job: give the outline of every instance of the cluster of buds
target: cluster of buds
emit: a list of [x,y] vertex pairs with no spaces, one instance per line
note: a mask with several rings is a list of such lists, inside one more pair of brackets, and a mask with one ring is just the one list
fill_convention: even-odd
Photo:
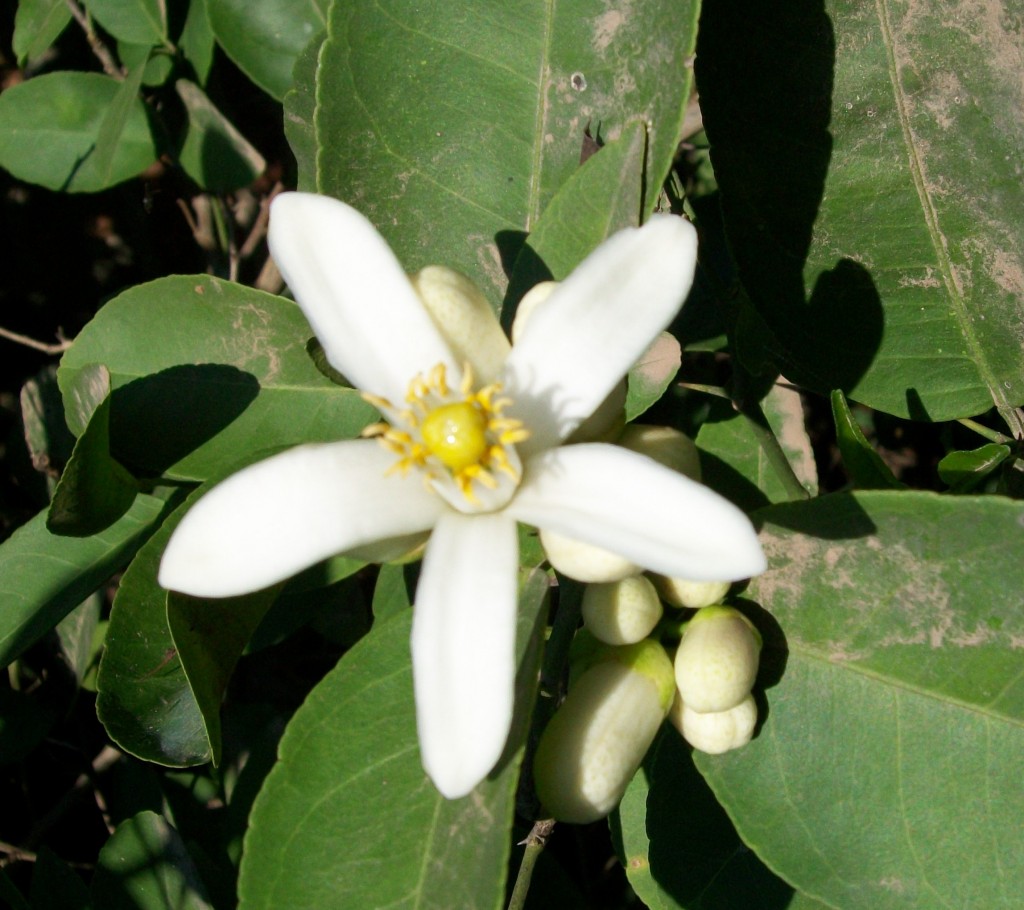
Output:
[[[732,584],[728,581],[697,581],[642,574],[615,554],[552,535],[543,540],[550,562],[567,576],[588,582],[582,601],[583,628],[576,637],[569,693],[542,734],[533,764],[537,793],[546,812],[558,820],[585,824],[605,816],[617,805],[666,718],[695,749],[716,755],[745,745],[753,737],[758,711],[751,692],[758,669],[761,638],[752,623],[737,609],[722,604]],[[633,426],[618,441],[699,480],[699,466],[693,442],[670,428]],[[679,640],[674,655],[660,639]],[[684,609],[690,617],[681,623]]]

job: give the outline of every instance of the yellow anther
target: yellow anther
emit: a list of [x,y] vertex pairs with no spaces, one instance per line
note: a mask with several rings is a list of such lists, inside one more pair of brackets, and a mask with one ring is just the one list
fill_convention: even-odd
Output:
[[457,402],[436,407],[425,417],[420,428],[426,448],[453,472],[458,473],[478,463],[488,450],[487,434],[487,419],[479,408],[468,402]]

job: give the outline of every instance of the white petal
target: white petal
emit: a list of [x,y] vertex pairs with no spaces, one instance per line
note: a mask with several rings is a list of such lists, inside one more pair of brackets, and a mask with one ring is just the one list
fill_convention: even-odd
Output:
[[423,765],[440,792],[448,798],[458,798],[470,792],[493,768],[504,748],[512,718],[514,692],[517,589],[517,539],[515,522],[503,513],[472,516],[448,514],[439,521],[429,542],[416,595],[412,634],[412,648],[418,731]]
[[767,564],[751,523],[740,510],[713,491],[641,455],[616,446],[596,443],[561,447],[538,454],[527,461],[523,484],[506,511],[521,521],[603,547],[649,569],[662,574],[699,580],[737,580],[761,573]]
[[462,372],[417,296],[396,257],[370,222],[356,210],[330,197],[306,193],[287,193],[277,196],[272,203],[268,235],[272,255],[324,349],[330,363],[356,387],[399,403],[403,401],[411,378],[443,362],[454,377]]
[[668,215],[652,217],[642,228],[622,230],[600,245],[531,315],[506,364],[505,390],[515,403],[510,414],[525,421],[532,435],[520,448],[530,454],[564,440],[601,402],[675,316],[691,287],[695,268],[697,239],[695,229],[683,219]]
[[183,518],[170,539],[161,562],[159,581],[163,587],[197,596],[226,597],[257,590],[284,579],[334,554],[382,539],[426,531],[447,508],[439,497],[424,488],[420,475],[384,475],[396,459],[373,440],[352,440],[335,443],[297,447],[251,466],[228,478],[200,499]]

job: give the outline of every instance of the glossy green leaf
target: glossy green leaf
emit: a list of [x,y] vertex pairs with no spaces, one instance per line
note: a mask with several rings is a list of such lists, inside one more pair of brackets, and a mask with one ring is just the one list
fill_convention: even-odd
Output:
[[310,192],[316,192],[316,137],[314,121],[316,106],[315,90],[320,48],[325,37],[324,33],[318,33],[298,56],[294,69],[292,87],[284,98],[284,131],[296,161],[298,170],[297,189]]
[[826,910],[826,905],[794,893],[794,889],[772,873],[740,839],[725,812],[695,768],[687,746],[675,729],[666,724],[639,772],[632,781],[616,814],[610,820],[626,874],[638,897],[652,910],[733,910],[756,907],[760,910]]
[[[76,444],[71,457],[57,485],[47,516],[47,528],[54,534],[83,537],[97,533],[109,527],[129,510],[139,490],[139,485],[127,470],[112,458],[110,451],[110,399],[108,395],[95,410]],[[106,382],[109,389],[109,374]],[[99,371],[106,372],[102,366]]]
[[85,0],[85,4],[90,14],[101,24],[104,29],[118,40],[131,44],[155,46],[165,43],[167,38],[167,13],[165,0]]
[[860,489],[894,489],[904,487],[868,441],[853,415],[841,390],[833,390],[831,397],[832,412],[836,428],[837,443],[846,469],[854,486]]
[[772,613],[753,616],[765,635],[762,674],[768,704],[759,736],[747,747],[722,756],[698,756],[698,764],[744,838],[766,863],[798,888],[844,910],[965,906],[1014,909],[1023,890],[1024,792],[1020,785],[1020,759],[1024,751],[1024,676],[1020,673],[1024,620],[1017,581],[1024,522],[1024,504],[999,497],[953,497],[901,491],[870,491],[772,507],[759,514],[770,571],[752,582],[745,595]]
[[178,657],[203,721],[213,764],[219,765],[221,757],[221,735],[220,706],[232,672],[250,639],[280,590],[279,586],[239,597],[220,599],[201,599],[172,593],[167,602],[167,622]]
[[188,116],[188,125],[179,155],[180,163],[187,173],[204,189],[215,192],[225,192],[237,189],[250,183],[263,172],[267,164],[260,154],[213,104],[204,92],[194,83],[180,78],[175,84],[175,89],[185,106]]
[[161,816],[149,811],[144,811],[119,825],[113,834],[100,851],[91,888],[92,906],[106,910],[213,910],[195,864],[177,831]]
[[1008,445],[991,443],[974,450],[951,452],[941,459],[937,467],[940,479],[955,491],[970,490],[984,481],[986,477],[1010,456],[1011,450]]
[[185,502],[143,547],[122,578],[113,606],[98,678],[97,712],[111,738],[124,750],[140,758],[169,766],[187,766],[218,759],[220,754],[219,702],[234,664],[276,592],[264,591],[242,597],[206,600],[170,597],[156,580],[160,559],[174,527],[198,496],[198,492]]
[[262,0],[258,5],[242,0],[206,0],[210,24],[218,42],[233,61],[250,79],[276,99],[281,99],[292,85],[292,72],[296,59],[310,41],[325,28],[327,3],[323,0]]
[[1016,114],[1024,105],[1019,10],[1004,0],[969,13],[945,4],[862,3],[832,0],[824,5],[804,1],[778,6],[735,0],[704,7],[696,65],[703,113],[730,238],[745,288],[783,347],[778,353],[785,376],[826,393],[837,387],[865,405],[909,418],[943,420],[1024,404],[1024,234],[1024,186],[1019,173],[1024,124]]
[[139,495],[125,516],[100,534],[84,538],[57,537],[45,528],[45,514],[41,513],[20,528],[0,546],[0,665],[5,666],[52,628],[76,606],[126,564],[163,517],[165,502],[156,496]]
[[500,770],[463,799],[448,801],[439,795],[422,771],[416,739],[409,646],[411,611],[403,611],[372,630],[313,691],[289,725],[279,747],[280,760],[267,779],[252,812],[239,881],[241,908],[284,910],[333,906],[416,908],[496,908],[502,904],[515,790],[539,662],[539,611],[548,583],[543,573],[534,572],[524,584],[520,598],[520,675],[517,687],[517,719]]
[[373,595],[372,609],[375,622],[380,623],[386,621],[396,614],[411,609],[415,590],[413,574],[414,567],[396,564],[381,565]]
[[[703,481],[749,512],[772,502],[784,502],[792,497],[761,445],[748,419],[736,412],[731,403],[723,400],[715,400],[696,437],[701,453]],[[813,496],[817,491],[817,470],[805,425],[802,401],[798,393],[782,385],[773,388],[761,403],[766,418],[800,484]]]
[[118,95],[120,83],[109,77],[94,73],[56,72],[36,77],[6,90],[0,96],[0,165],[20,179],[52,189],[70,192],[96,192],[135,176],[151,164],[157,157],[143,103],[138,98],[132,103],[113,158],[105,176],[96,169],[95,154],[103,121]]
[[33,61],[45,52],[60,35],[72,18],[66,0],[19,0],[15,17],[12,45],[19,66],[24,66],[26,62]]
[[487,0],[470,8],[456,4],[395,0],[386,4],[334,3],[316,77],[317,189],[360,206],[385,235],[409,271],[440,261],[469,275],[496,301],[502,296],[525,233],[532,230],[549,202],[579,165],[586,128],[608,143],[622,136],[631,122],[649,123],[644,211],[650,211],[674,154],[690,88],[687,63],[695,38],[696,3],[638,0],[627,11],[595,0],[564,6],[521,0]]
[[[254,460],[260,454],[303,442],[333,440],[355,436],[376,414],[352,389],[335,386],[315,368],[304,347],[312,332],[297,306],[289,301],[207,276],[178,276],[136,286],[107,304],[83,330],[62,360],[58,378],[66,400],[86,364],[102,363],[109,369],[114,390],[111,414],[112,448],[116,458],[136,472],[199,480],[225,474],[230,467]],[[71,409],[67,420],[73,432],[80,433],[83,425]]]

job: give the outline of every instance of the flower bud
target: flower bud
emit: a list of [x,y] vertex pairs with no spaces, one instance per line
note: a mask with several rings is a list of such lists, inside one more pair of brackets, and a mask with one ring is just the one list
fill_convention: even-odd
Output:
[[500,326],[486,297],[469,278],[445,266],[430,266],[409,277],[413,286],[435,325],[448,343],[459,364],[469,362],[479,383],[487,384],[497,380],[510,350],[510,344]]
[[585,824],[607,815],[620,800],[628,784],[639,767],[671,705],[674,696],[672,666],[660,644],[647,640],[629,646],[607,649],[602,659],[583,673],[549,723],[540,740],[534,762],[534,775],[538,796],[545,810],[560,821]]
[[608,582],[617,581],[640,572],[640,567],[626,559],[603,548],[576,540],[552,531],[540,529],[540,540],[548,560],[555,569],[567,576],[581,582]]
[[721,712],[699,713],[692,710],[677,696],[669,715],[671,722],[694,748],[709,754],[720,754],[744,746],[751,740],[757,719],[757,708],[753,695],[749,695],[733,708]]
[[697,481],[701,480],[699,452],[694,442],[684,434],[670,427],[640,424],[630,424],[625,428],[616,441],[618,445],[647,456],[664,465]]
[[636,643],[647,637],[661,618],[663,610],[654,586],[644,575],[635,575],[615,582],[587,585],[582,600],[582,615],[585,626],[595,637],[608,644],[615,645],[626,645]]
[[701,713],[725,711],[738,705],[750,692],[757,673],[761,641],[760,636],[749,620],[733,607],[709,606],[699,611],[686,625],[675,659],[675,677],[679,694],[687,707]]
[[720,603],[728,592],[732,583],[728,581],[698,581],[655,575],[652,577],[659,593],[665,601],[677,607],[688,608],[701,608]]

